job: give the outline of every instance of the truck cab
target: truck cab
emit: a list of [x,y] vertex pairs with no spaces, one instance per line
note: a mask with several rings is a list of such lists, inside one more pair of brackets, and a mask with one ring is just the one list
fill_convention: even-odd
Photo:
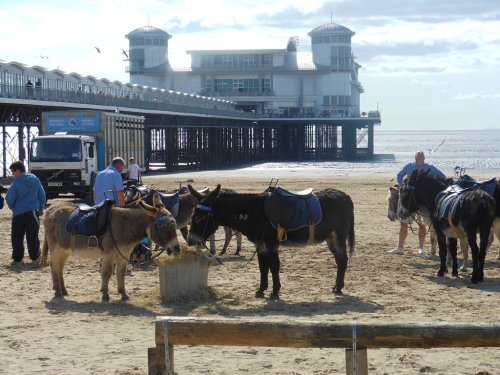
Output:
[[98,170],[98,166],[96,150],[96,140],[94,136],[80,135],[72,135],[57,133],[53,135],[40,136],[33,138],[30,149],[29,164],[31,173],[35,174],[40,180],[46,192],[48,199],[56,197],[62,193],[71,193],[80,198],[90,198],[92,194],[93,181]]

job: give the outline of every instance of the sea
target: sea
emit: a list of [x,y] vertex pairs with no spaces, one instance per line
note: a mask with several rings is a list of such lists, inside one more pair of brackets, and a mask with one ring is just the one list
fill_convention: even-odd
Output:
[[434,165],[450,177],[462,173],[484,178],[493,177],[500,177],[500,129],[468,130],[410,130],[388,131],[375,128],[374,137],[374,148],[375,158],[371,161],[349,162],[308,162],[286,163],[266,163],[253,166],[249,169],[289,169],[314,168],[321,169],[325,168],[345,174],[357,174],[365,172],[376,173],[391,173],[395,174],[407,163],[414,160],[415,153],[419,150],[424,150],[426,157],[426,162]]

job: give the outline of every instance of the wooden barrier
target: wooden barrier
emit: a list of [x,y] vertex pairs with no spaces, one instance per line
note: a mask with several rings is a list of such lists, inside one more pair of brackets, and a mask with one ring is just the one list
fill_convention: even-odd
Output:
[[[148,370],[150,375],[174,374],[174,345],[210,345],[311,348],[344,348],[352,350],[355,343],[357,361],[349,363],[353,353],[345,353],[350,371],[359,375],[367,374],[366,365],[366,348],[427,348],[450,347],[500,347],[500,324],[440,323],[376,323],[309,321],[278,322],[249,319],[172,317],[159,317],[156,322],[155,331],[156,348],[148,348]],[[167,374],[167,367],[171,370]]]

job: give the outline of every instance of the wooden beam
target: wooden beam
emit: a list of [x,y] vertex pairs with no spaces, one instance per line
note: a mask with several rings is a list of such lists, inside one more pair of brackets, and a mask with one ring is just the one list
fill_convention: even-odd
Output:
[[[172,317],[161,317],[156,322],[155,339],[156,345],[163,345],[164,340],[162,320],[168,318],[168,345],[212,345],[310,348],[314,347],[331,348],[352,348],[353,326],[352,322],[296,321],[291,322],[263,321],[247,319]],[[500,347],[500,324],[496,323],[393,323],[357,323],[356,324],[357,348],[426,348],[449,347]]]

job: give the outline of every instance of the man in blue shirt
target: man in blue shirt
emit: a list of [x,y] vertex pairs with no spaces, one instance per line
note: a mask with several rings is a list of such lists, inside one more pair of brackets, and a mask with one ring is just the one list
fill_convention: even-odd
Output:
[[125,206],[123,181],[121,173],[127,163],[121,158],[117,157],[112,160],[111,165],[97,174],[93,188],[94,196],[94,204],[98,204],[102,202],[106,199],[114,200],[116,206],[123,207]]
[[[411,175],[414,170],[426,170],[430,169],[429,176],[434,176],[439,178],[446,179],[446,176],[437,168],[429,164],[425,163],[425,156],[424,152],[420,150],[415,155],[415,162],[411,162],[405,165],[398,173],[396,179],[399,186],[403,184],[404,176]],[[408,229],[409,221],[401,221],[398,247],[388,251],[389,254],[403,254],[404,244],[408,234]],[[417,223],[419,227],[418,235],[419,239],[419,247],[417,251],[420,256],[425,254],[424,246],[426,231],[426,227],[421,216],[417,214]]]
[[37,260],[40,254],[40,242],[38,237],[40,224],[39,217],[43,215],[43,211],[46,201],[46,197],[45,192],[39,179],[34,175],[30,173],[26,173],[26,169],[24,165],[21,161],[16,161],[9,166],[10,170],[14,179],[7,192],[5,199],[9,208],[13,211],[11,234],[12,247],[13,249],[12,256],[13,262],[21,262],[24,256],[24,237],[25,233],[29,256],[33,261]]

